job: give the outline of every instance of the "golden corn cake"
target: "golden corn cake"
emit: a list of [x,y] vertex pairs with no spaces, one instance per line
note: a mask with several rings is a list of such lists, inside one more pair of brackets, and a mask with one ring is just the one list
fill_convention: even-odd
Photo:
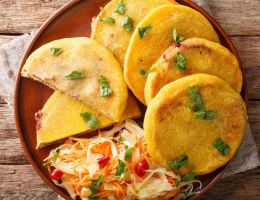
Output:
[[[151,67],[159,58],[166,49],[173,43],[174,39],[180,40],[186,38],[198,37],[207,39],[216,42],[220,42],[217,34],[208,20],[200,13],[186,6],[167,4],[154,9],[149,13],[146,16],[138,25],[133,34],[126,54],[124,66],[124,75],[128,85],[138,99],[145,104],[144,90],[146,79],[142,72],[144,71],[148,71]],[[173,35],[174,30],[178,33],[178,37],[174,38]]]
[[42,46],[33,52],[28,58],[22,70],[22,76],[34,79],[43,83],[55,90],[60,91],[80,100],[91,108],[103,114],[116,122],[120,120],[126,107],[128,95],[127,85],[125,83],[122,70],[118,62],[114,57],[111,52],[100,44],[93,40],[85,37],[80,37],[76,38],[66,38],[53,41]]
[[190,38],[178,44],[173,45],[168,48],[162,55],[159,59],[153,66],[148,75],[145,87],[145,98],[147,105],[149,103],[164,85],[171,82],[183,77],[193,74],[200,73],[204,73],[214,75],[219,77],[226,81],[234,90],[240,93],[242,86],[243,79],[239,64],[235,56],[227,49],[221,45],[202,38]]
[[[61,92],[55,91],[50,97],[45,104],[41,111],[38,112],[37,117],[37,124],[36,128],[37,132],[37,148],[43,147],[65,138],[79,134],[84,133],[90,132],[98,128],[104,128],[116,123],[109,118],[85,105],[85,104],[67,95],[62,94]],[[120,121],[123,121],[127,119],[140,117],[141,113],[136,101],[135,100],[132,95],[129,94],[126,108]],[[80,115],[83,113],[88,113],[89,116],[92,117],[92,124],[88,124]],[[93,117],[94,119],[96,124],[93,125]]]
[[91,38],[99,42],[109,49],[117,59],[123,68],[125,54],[131,37],[134,30],[139,22],[144,18],[146,14],[154,8],[168,3],[175,2],[170,0],[112,0],[103,8],[99,14],[94,20],[92,24],[92,29]]
[[150,103],[147,110],[144,121],[144,132],[148,150],[149,153],[154,160],[164,167],[176,170],[183,174],[188,172],[192,172],[198,175],[210,173],[227,163],[235,154],[244,136],[246,130],[247,118],[247,114],[244,102],[241,96],[224,81],[215,76],[204,74],[195,74],[177,80],[164,86],[156,96]]

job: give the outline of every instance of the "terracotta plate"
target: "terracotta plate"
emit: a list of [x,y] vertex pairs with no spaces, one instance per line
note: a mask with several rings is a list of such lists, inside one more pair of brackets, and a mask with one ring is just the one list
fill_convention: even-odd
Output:
[[[15,97],[14,101],[15,109],[15,119],[19,137],[24,151],[28,159],[34,168],[44,181],[57,193],[67,199],[70,199],[68,193],[64,190],[54,185],[48,177],[48,172],[42,165],[42,160],[47,156],[49,152],[54,146],[47,147],[39,150],[35,150],[36,142],[36,135],[34,114],[43,107],[44,104],[53,91],[44,85],[28,79],[20,77],[20,71],[19,71],[16,84]],[[59,10],[50,18],[46,21],[32,41],[25,54],[21,64],[22,67],[29,54],[42,45],[53,40],[66,37],[89,36],[91,31],[91,24],[92,18],[98,14],[101,7],[105,5],[109,0],[84,0],[78,1],[73,1],[67,4]],[[178,0],[179,3],[186,5],[195,9],[202,13],[212,24],[220,36],[222,44],[231,50],[235,54],[239,61],[240,61],[238,54],[229,38],[217,22],[207,13],[202,9],[190,1],[188,0]],[[203,188],[201,193],[191,198],[194,199],[206,191],[215,184],[217,180],[221,177],[224,167],[207,176],[200,177],[203,183]],[[241,93],[247,104],[247,90],[245,76],[244,77],[243,91]]]

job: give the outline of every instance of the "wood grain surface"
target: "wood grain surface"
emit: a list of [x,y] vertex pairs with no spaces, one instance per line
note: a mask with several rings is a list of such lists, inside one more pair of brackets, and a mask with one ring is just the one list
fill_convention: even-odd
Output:
[[[208,0],[213,15],[231,37],[233,42],[237,48],[242,59],[242,63],[246,70],[246,76],[248,80],[249,98],[249,119],[252,131],[257,144],[258,151],[260,148],[260,0]],[[24,155],[17,137],[13,117],[13,113],[9,108],[0,95],[0,193],[0,199],[6,200],[13,199],[29,200],[32,199],[53,199],[57,199],[57,195],[45,185],[29,164]],[[69,1],[67,0],[0,0],[0,45],[9,41],[22,33],[26,33],[36,29],[52,14],[59,8]],[[252,200],[260,199],[260,168],[224,178],[218,184],[202,197],[202,199],[230,200],[241,199],[248,199]]]

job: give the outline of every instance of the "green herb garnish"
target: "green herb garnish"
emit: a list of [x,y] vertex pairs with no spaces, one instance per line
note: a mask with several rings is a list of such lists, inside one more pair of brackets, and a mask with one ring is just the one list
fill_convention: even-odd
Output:
[[111,17],[99,17],[99,21],[110,24],[114,24],[115,23],[115,19]]
[[149,70],[144,70],[146,69],[142,68],[140,69],[139,70],[139,74],[145,77],[149,76],[147,75],[151,72],[150,68]]
[[57,56],[62,53],[63,49],[62,48],[58,48],[54,47],[55,48],[50,48],[51,53],[53,56]]
[[186,60],[183,55],[179,52],[177,52],[176,62],[175,60],[174,65],[174,66],[181,71],[185,71],[187,68],[186,64],[187,66],[187,64]]
[[197,86],[191,86],[193,87],[188,87],[188,90],[187,90],[191,103],[191,109],[194,114],[196,119],[211,120],[215,118],[215,114],[216,115],[214,111],[207,111],[205,108],[205,106],[202,98],[200,94],[199,93],[199,87]]
[[118,166],[117,170],[115,174],[115,176],[122,176],[124,174],[126,165],[122,160],[118,159]]
[[229,150],[229,146],[226,144],[224,142],[221,138],[217,138],[219,139],[216,139],[213,145],[221,154],[222,156],[226,156],[228,154]]
[[134,148],[132,147],[130,148],[128,148],[125,153],[124,160],[127,161],[131,160]]
[[196,173],[192,172],[190,172],[188,173],[183,176],[182,175],[182,180],[185,181],[189,181],[194,180],[194,178],[196,175]]
[[65,78],[69,80],[82,79],[86,77],[86,74],[82,72],[76,71],[72,71],[71,73],[65,76]]
[[180,180],[178,179],[176,179],[175,184],[176,187],[179,187],[180,183]]
[[186,192],[181,192],[178,196],[180,200],[184,200],[188,197],[188,193]]
[[147,33],[151,31],[152,27],[152,25],[147,25],[149,26],[142,27],[138,27],[139,38],[142,39],[146,34],[147,36]]
[[112,94],[112,90],[110,86],[109,85],[108,80],[107,82],[106,76],[105,78],[102,74],[98,80],[99,85],[100,89],[100,96],[103,97],[108,96]]
[[98,120],[92,113],[86,112],[84,113],[80,113],[80,117],[82,117],[82,118],[87,124],[90,128],[97,128],[101,125],[100,124]]
[[101,198],[97,197],[88,197],[89,200],[101,200]]
[[121,136],[118,138],[119,143],[120,142],[126,141],[125,140],[125,138]]
[[180,169],[182,167],[186,167],[188,164],[188,156],[186,155],[181,155],[180,157],[175,160],[169,161],[169,164],[170,168],[175,169]]
[[133,19],[131,17],[127,16],[126,17],[125,16],[123,20],[122,18],[121,25],[125,30],[127,32],[131,32],[131,31],[133,28]]
[[94,196],[97,194],[98,190],[98,189],[102,184],[103,175],[100,175],[99,174],[98,179],[91,180],[91,184],[88,186],[91,192],[91,193],[90,197],[93,198],[99,198]]
[[115,11],[116,13],[121,14],[125,14],[126,10],[126,8],[123,0],[121,0],[121,1],[118,5]]
[[180,43],[178,42],[182,42],[186,39],[184,37],[177,34],[177,32],[176,28],[173,28],[173,38],[175,42]]

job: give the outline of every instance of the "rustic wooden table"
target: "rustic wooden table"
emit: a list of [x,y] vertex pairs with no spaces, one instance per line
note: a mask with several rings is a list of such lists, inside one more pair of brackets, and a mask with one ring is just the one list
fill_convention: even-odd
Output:
[[[208,0],[213,15],[229,34],[238,50],[242,60],[245,69],[248,82],[249,92],[249,118],[252,130],[257,144],[258,150],[260,150],[260,51],[260,0]],[[17,137],[12,111],[8,110],[6,102],[4,102],[3,97],[0,96],[0,199],[22,199],[26,200],[35,199],[57,199],[57,195],[53,191],[49,189],[34,171],[26,159],[23,153]],[[38,28],[48,17],[69,0],[0,0],[0,45],[9,41],[19,35],[29,32]],[[260,199],[260,168],[259,168],[223,179],[201,199],[217,199],[221,200],[236,199]]]

